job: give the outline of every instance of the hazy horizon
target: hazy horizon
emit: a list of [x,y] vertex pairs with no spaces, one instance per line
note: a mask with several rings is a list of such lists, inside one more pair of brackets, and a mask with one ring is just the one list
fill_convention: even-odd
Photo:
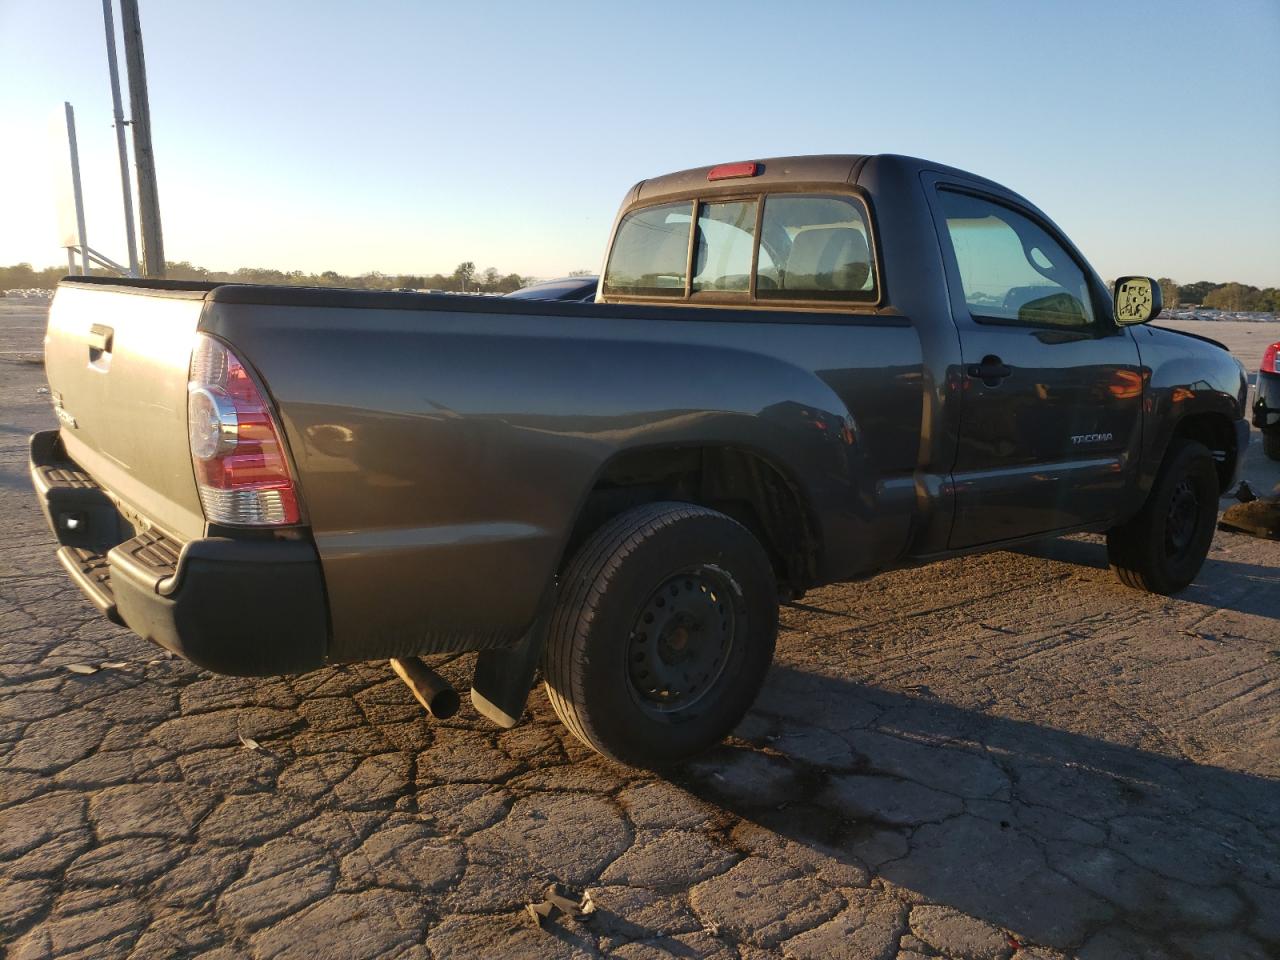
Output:
[[[1273,173],[1280,148],[1280,4],[1246,1],[1215,10],[1194,4],[1085,3],[1035,8],[1009,3],[790,6],[650,4],[639,17],[634,10],[579,4],[434,9],[406,2],[307,5],[141,1],[166,257],[218,270],[246,266],[315,272],[450,273],[460,258],[533,277],[598,268],[617,204],[635,181],[688,166],[799,153],[904,153],[928,157],[1004,182],[1050,213],[1104,276],[1140,274],[1280,287],[1280,182]],[[56,142],[49,123],[68,99],[76,110],[90,244],[119,261],[126,257],[99,0],[69,0],[55,17],[35,3],[0,3],[0,112],[6,118],[0,263],[61,264],[50,175]]]

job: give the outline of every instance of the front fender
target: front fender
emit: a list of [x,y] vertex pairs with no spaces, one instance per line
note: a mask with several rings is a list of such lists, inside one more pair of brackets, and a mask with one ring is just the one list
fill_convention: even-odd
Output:
[[1234,424],[1245,416],[1247,379],[1242,367],[1225,348],[1212,341],[1160,327],[1143,326],[1135,329],[1134,334],[1144,370],[1143,448],[1137,485],[1137,503],[1139,507],[1151,488],[1170,443],[1184,426],[1187,418],[1207,414],[1223,418],[1227,436],[1235,436]]

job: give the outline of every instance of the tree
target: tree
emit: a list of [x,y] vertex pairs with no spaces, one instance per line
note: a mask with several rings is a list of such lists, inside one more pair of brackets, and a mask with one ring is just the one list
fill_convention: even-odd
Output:
[[13,288],[18,289],[36,286],[36,272],[30,263],[23,262],[0,270],[0,288]]
[[1203,302],[1204,306],[1229,311],[1259,311],[1267,309],[1263,292],[1252,286],[1232,282],[1220,286],[1208,293]]
[[209,272],[203,268],[192,265],[189,261],[174,262],[170,261],[166,263],[166,277],[170,279],[185,280],[203,280],[207,278]]
[[1199,281],[1194,283],[1179,287],[1178,299],[1180,303],[1190,305],[1198,305],[1203,303],[1206,296],[1216,287],[1221,285],[1206,281]]
[[[442,290],[459,290],[476,280],[474,263],[464,262],[452,276],[439,273],[431,275],[389,274],[374,270],[357,276],[345,275],[333,270],[312,273],[296,270],[244,267],[231,271],[210,270],[187,261],[167,262],[167,274],[171,279],[268,284],[339,287],[382,290],[394,288],[422,288]],[[29,262],[0,267],[0,294],[7,290],[33,288],[51,290],[66,273],[65,264],[36,270]],[[484,284],[487,291],[497,293],[510,292],[528,284],[531,279],[515,273],[503,275],[495,267],[484,270]]]
[[476,270],[474,262],[470,261],[464,261],[457,266],[453,274],[453,279],[457,281],[462,291],[466,291],[469,284],[475,276]]
[[1163,303],[1166,308],[1178,307],[1179,303],[1179,286],[1176,281],[1169,278],[1159,278],[1157,282],[1161,290]]
[[571,278],[591,276],[595,274],[595,270],[585,269],[578,269],[569,272],[567,276]]

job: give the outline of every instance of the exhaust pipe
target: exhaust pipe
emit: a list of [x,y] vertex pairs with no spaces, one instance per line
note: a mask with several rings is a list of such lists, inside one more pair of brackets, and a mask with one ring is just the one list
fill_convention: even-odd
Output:
[[403,680],[413,693],[415,697],[431,716],[437,719],[446,719],[453,716],[459,708],[460,701],[459,696],[451,684],[428,666],[418,656],[398,659],[390,659],[390,664],[397,675]]

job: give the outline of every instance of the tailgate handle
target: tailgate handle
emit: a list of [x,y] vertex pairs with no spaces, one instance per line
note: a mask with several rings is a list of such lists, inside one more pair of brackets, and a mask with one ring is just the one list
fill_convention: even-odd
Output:
[[90,350],[105,353],[111,353],[114,331],[112,327],[100,324],[92,324],[87,337],[87,342]]

